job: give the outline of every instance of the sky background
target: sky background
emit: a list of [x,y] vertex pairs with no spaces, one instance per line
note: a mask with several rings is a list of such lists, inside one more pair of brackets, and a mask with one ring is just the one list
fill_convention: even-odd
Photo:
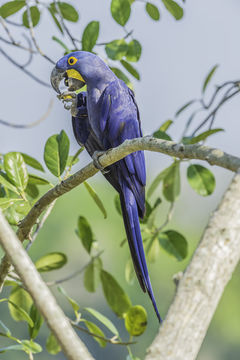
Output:
[[[239,19],[240,5],[238,0],[210,0],[193,1],[187,0],[184,7],[185,11],[184,18],[178,22],[165,10],[160,1],[155,2],[160,8],[161,18],[159,22],[152,21],[145,12],[143,2],[133,3],[131,17],[126,26],[128,30],[134,29],[133,36],[141,42],[143,50],[140,61],[135,64],[141,75],[141,82],[133,80],[137,103],[139,105],[144,135],[151,134],[165,120],[173,118],[174,113],[189,100],[200,97],[203,80],[210,69],[214,64],[220,64],[212,84],[220,84],[228,80],[236,80],[240,78],[240,52],[239,43],[240,23]],[[78,147],[72,132],[70,115],[56,98],[54,90],[42,86],[32,80],[11,64],[2,55],[0,58],[1,100],[0,118],[6,121],[24,124],[37,120],[47,109],[50,99],[54,99],[54,106],[48,118],[38,126],[31,129],[21,130],[10,128],[0,125],[0,152],[21,151],[34,156],[42,161],[44,146],[47,138],[64,128],[71,140],[71,148],[72,154]],[[178,226],[179,231],[186,228],[189,233],[204,227],[211,211],[215,208],[230,181],[232,174],[226,170],[212,168],[217,180],[216,192],[208,198],[202,198],[194,193],[188,186],[184,177],[182,181],[182,197],[177,205],[173,220]],[[96,20],[101,21],[99,43],[121,38],[124,34],[121,28],[110,16],[110,1],[101,1],[97,0],[79,1],[71,1],[79,9],[81,20],[77,25],[71,23],[70,28],[75,37],[81,38],[83,30],[89,21]],[[238,96],[229,102],[218,114],[215,126],[224,128],[226,133],[220,133],[210,138],[208,144],[222,149],[239,157],[239,131],[240,97]],[[36,36],[39,44],[43,51],[56,61],[62,56],[62,48],[51,39],[51,35],[61,36],[46,13],[36,31]],[[170,159],[164,155],[146,153],[148,179],[153,179],[153,175],[159,172],[170,163]],[[49,82],[52,65],[38,55],[30,67],[31,71],[43,80]],[[203,348],[198,360],[220,360],[220,355],[214,352],[218,340],[209,334],[213,344]],[[187,117],[183,116],[174,123],[169,132],[174,140],[178,140]],[[27,58],[26,54],[15,48],[0,44],[16,61],[24,63]],[[239,356],[226,354],[221,359],[238,360]],[[100,173],[93,180],[93,184],[103,183]],[[86,153],[81,160],[81,166],[91,160]],[[209,86],[207,96],[211,94],[213,87]],[[104,57],[104,49],[99,48],[99,53]],[[11,18],[18,21],[18,15]],[[5,36],[1,28],[0,34]],[[187,167],[183,165],[183,173]],[[202,121],[200,116],[196,121]],[[0,4],[6,1],[0,0]],[[236,340],[232,346],[236,346]]]

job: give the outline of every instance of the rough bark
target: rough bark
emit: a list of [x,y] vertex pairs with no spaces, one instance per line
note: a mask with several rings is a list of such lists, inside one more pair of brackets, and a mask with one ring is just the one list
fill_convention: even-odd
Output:
[[23,248],[21,243],[9,225],[0,211],[0,243],[10,260],[21,279],[34,300],[36,305],[46,321],[49,327],[57,339],[68,360],[93,360],[93,358],[90,354],[85,346],[81,341],[71,326],[70,323],[57,303],[51,292],[43,281],[25,250]]
[[195,253],[180,282],[173,302],[169,309],[167,316],[147,354],[146,360],[195,360],[217,306],[226,285],[231,278],[233,272],[240,258],[240,175],[237,173],[225,194],[219,206],[210,219],[201,241]]

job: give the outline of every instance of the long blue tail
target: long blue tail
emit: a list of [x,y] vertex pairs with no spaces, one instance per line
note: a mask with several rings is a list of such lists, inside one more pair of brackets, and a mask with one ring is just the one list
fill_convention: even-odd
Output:
[[128,241],[135,270],[139,283],[145,293],[147,291],[150,298],[152,302],[154,309],[159,320],[161,323],[161,318],[159,313],[157,307],[151,284],[148,272],[144,251],[140,228],[138,210],[137,204],[134,195],[129,187],[125,185],[122,190],[124,191],[120,194],[120,198],[124,222]]

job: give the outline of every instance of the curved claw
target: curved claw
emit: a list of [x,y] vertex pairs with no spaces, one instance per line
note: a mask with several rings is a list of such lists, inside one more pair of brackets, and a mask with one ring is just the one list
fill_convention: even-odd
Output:
[[95,167],[101,171],[103,175],[104,174],[105,174],[109,172],[109,170],[107,170],[101,165],[99,161],[99,157],[100,157],[107,152],[103,151],[95,151],[92,156],[93,162]]

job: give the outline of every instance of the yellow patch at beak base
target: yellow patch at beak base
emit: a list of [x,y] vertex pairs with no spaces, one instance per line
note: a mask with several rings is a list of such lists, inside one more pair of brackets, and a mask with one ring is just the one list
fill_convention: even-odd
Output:
[[66,71],[69,78],[74,78],[79,80],[85,83],[85,81],[81,75],[77,70],[73,69],[70,69],[66,70]]

